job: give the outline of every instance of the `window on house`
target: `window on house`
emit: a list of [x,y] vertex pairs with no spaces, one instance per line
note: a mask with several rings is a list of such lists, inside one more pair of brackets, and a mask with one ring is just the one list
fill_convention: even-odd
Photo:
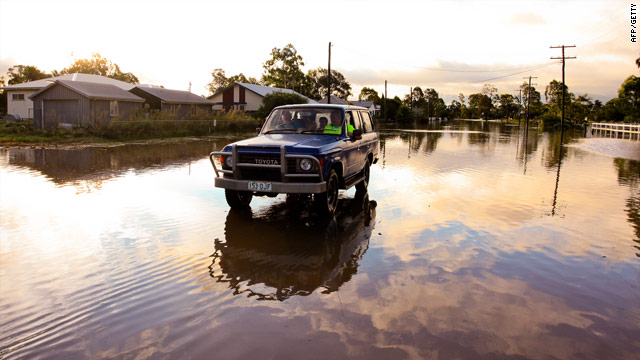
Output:
[[15,101],[23,101],[25,100],[24,95],[25,94],[12,94],[12,100]]
[[118,102],[117,100],[113,100],[111,101],[110,102],[110,116],[115,116],[119,115]]

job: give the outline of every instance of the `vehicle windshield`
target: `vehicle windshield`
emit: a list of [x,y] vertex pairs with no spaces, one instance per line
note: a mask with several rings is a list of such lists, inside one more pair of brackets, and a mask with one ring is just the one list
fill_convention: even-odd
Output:
[[342,134],[342,127],[343,121],[342,112],[340,109],[304,107],[298,108],[284,108],[274,110],[271,114],[262,130],[262,134],[273,133],[298,133],[321,134]]

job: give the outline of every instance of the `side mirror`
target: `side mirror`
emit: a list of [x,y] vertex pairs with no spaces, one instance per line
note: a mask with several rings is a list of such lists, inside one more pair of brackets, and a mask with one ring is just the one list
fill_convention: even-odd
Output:
[[361,140],[362,138],[362,130],[360,129],[354,129],[352,133],[351,138],[355,140]]
[[256,130],[257,134],[260,134],[261,128],[262,127],[257,127]]

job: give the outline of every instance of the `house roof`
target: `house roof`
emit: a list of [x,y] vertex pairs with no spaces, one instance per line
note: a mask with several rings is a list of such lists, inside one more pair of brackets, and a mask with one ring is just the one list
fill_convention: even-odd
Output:
[[58,80],[78,81],[95,83],[110,84],[126,90],[132,89],[135,85],[114,79],[98,75],[77,73],[72,74],[68,74],[19,84],[9,85],[2,87],[3,90],[39,90],[49,85]]
[[136,88],[147,93],[152,95],[162,100],[166,103],[194,104],[213,105],[213,102],[209,100],[187,91],[167,89],[155,87],[146,87],[136,86]]
[[275,92],[279,92],[290,93],[298,95],[310,101],[308,103],[315,103],[315,101],[295,91],[290,89],[273,87],[253,84],[245,83],[234,83],[208,97],[208,99],[212,99],[215,96],[229,89],[236,85],[238,85],[247,89],[262,97]]
[[367,107],[365,108],[370,108],[373,106],[374,102],[372,101],[351,101],[354,105],[358,106]]
[[[331,104],[335,104],[346,105],[349,103],[347,101],[336,97],[337,96],[331,95]],[[319,100],[318,103],[327,104],[328,102],[327,98],[326,98]]]
[[145,100],[121,88],[111,84],[64,80],[58,80],[41,89],[28,97],[31,99],[44,92],[53,86],[60,85],[68,88],[82,95],[94,100],[118,100],[136,102],[143,102]]

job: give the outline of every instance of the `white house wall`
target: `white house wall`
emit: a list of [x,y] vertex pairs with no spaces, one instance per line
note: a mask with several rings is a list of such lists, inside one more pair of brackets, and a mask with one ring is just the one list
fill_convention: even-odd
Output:
[[[209,98],[209,100],[210,100],[217,103],[218,102],[222,102],[223,98],[223,94],[221,93]],[[223,108],[221,104],[215,104],[217,105],[213,105],[213,110],[222,110]]]
[[[7,113],[19,115],[22,119],[29,119],[33,118],[33,102],[28,97],[36,91],[34,90],[23,90],[17,91],[7,90]],[[24,94],[24,100],[13,100],[13,94]]]
[[262,104],[263,97],[258,95],[251,91],[247,90],[245,90],[245,100],[246,102],[245,111],[257,111],[258,109]]

